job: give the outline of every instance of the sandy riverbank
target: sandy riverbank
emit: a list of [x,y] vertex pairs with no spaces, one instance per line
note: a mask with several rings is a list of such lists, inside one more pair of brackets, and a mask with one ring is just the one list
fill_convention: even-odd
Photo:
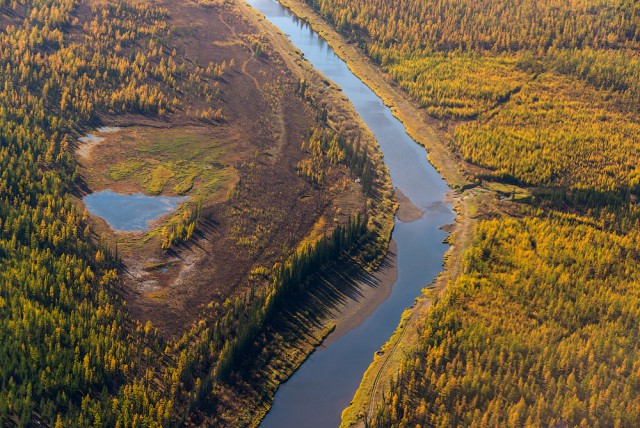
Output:
[[[381,386],[386,385],[395,373],[402,354],[410,349],[414,336],[412,327],[422,311],[429,310],[433,297],[433,293],[442,293],[448,282],[456,279],[460,272],[460,267],[463,253],[471,241],[475,221],[470,218],[469,207],[474,206],[477,195],[474,191],[461,192],[471,184],[457,163],[445,142],[428,123],[428,118],[420,108],[388,78],[354,45],[350,44],[314,11],[300,0],[279,0],[320,34],[347,64],[350,70],[377,94],[403,124],[412,138],[427,149],[429,161],[433,164],[454,191],[448,195],[447,200],[456,204],[457,217],[455,225],[445,225],[446,230],[452,234],[449,240],[452,246],[445,256],[445,268],[431,286],[435,290],[419,298],[414,306],[406,311],[398,328],[391,339],[383,347],[366,373],[350,407],[343,414],[343,426],[364,425],[363,419],[375,406],[376,400],[382,390]],[[398,216],[401,221],[410,221],[423,213],[400,192],[396,192],[396,198],[400,204]]]
[[419,219],[424,215],[424,211],[413,204],[413,202],[399,189],[395,189],[394,193],[399,205],[399,208],[397,212],[397,217],[402,223],[407,223],[415,221]]
[[353,298],[337,309],[336,316],[328,321],[335,324],[335,331],[325,341],[322,346],[327,345],[336,340],[349,331],[357,327],[383,302],[388,298],[397,279],[398,273],[396,259],[397,249],[395,241],[391,240],[387,255],[381,267],[367,279],[366,283],[362,281],[358,284],[359,298],[355,300]]

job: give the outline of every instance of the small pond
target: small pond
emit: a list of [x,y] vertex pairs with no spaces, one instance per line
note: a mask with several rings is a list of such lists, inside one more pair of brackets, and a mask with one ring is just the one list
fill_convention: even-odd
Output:
[[120,127],[104,126],[99,128],[98,127],[98,132],[101,133],[106,133],[119,131],[121,129]]
[[88,144],[92,144],[98,143],[104,140],[104,138],[96,136],[97,135],[92,134],[88,134],[88,135],[79,138],[78,140],[83,143]]
[[118,193],[109,189],[88,195],[83,198],[89,212],[94,215],[103,218],[112,229],[119,231],[142,231],[149,230],[151,223],[163,215],[174,212],[180,203],[190,198],[187,197],[151,196],[138,193],[130,195]]

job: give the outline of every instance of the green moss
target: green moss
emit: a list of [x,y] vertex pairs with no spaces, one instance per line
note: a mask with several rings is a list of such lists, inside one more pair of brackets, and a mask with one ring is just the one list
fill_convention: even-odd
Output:
[[134,159],[130,159],[130,160],[123,162],[111,167],[108,174],[112,180],[117,181],[125,179],[130,177],[137,172],[141,171],[145,166],[145,162],[141,160]]
[[157,194],[161,193],[166,183],[174,176],[174,172],[163,165],[159,165],[151,173],[149,181],[145,185],[145,190],[151,194]]

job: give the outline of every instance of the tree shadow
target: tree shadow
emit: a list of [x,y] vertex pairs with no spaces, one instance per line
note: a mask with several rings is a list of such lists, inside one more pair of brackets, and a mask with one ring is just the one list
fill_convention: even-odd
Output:
[[[270,402],[273,396],[266,391],[273,391],[284,379],[280,378],[281,373],[274,377],[273,363],[279,364],[286,352],[271,348],[270,343],[285,343],[287,347],[302,349],[309,345],[318,346],[317,332],[328,327],[327,321],[339,315],[347,303],[362,300],[367,295],[366,291],[371,288],[380,288],[383,284],[377,272],[393,267],[396,254],[390,249],[378,270],[372,273],[364,269],[363,265],[345,255],[337,261],[324,266],[307,281],[298,293],[287,299],[276,317],[269,322],[259,342],[265,347],[258,354],[247,358],[239,365],[235,372],[237,377],[235,382],[237,386],[248,384],[262,392],[262,398]],[[287,377],[293,373],[286,372]],[[255,358],[260,360],[257,364]]]

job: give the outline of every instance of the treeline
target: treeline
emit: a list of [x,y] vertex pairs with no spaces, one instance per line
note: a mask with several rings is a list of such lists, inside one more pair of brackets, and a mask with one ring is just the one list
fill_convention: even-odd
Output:
[[358,215],[349,219],[348,224],[336,226],[331,234],[322,238],[313,244],[307,245],[295,252],[291,256],[285,263],[277,264],[270,273],[271,281],[270,290],[263,299],[255,299],[259,304],[252,304],[244,320],[240,321],[235,339],[226,343],[221,353],[219,362],[215,371],[215,377],[220,380],[227,380],[231,372],[247,362],[255,355],[259,335],[263,332],[266,325],[283,309],[295,303],[297,297],[309,283],[314,273],[318,272],[321,267],[331,261],[336,261],[343,254],[347,254],[368,235],[367,217]]
[[399,373],[385,393],[384,404],[378,408],[371,425],[379,427],[400,426],[637,426],[640,422],[640,348],[638,344],[640,296],[640,230],[637,226],[620,235],[607,232],[592,224],[592,219],[555,214],[547,218],[501,219],[482,222],[477,228],[473,244],[465,257],[465,272],[419,323],[420,340],[404,360]]
[[183,390],[165,391],[176,368],[150,326],[138,326],[128,318],[119,297],[114,255],[106,248],[92,244],[85,214],[70,200],[69,191],[78,183],[77,167],[72,155],[73,135],[98,113],[123,113],[168,114],[182,107],[176,93],[203,93],[216,103],[216,76],[222,69],[213,65],[210,73],[178,58],[165,43],[171,34],[165,9],[145,4],[95,4],[87,11],[89,18],[81,23],[76,0],[37,0],[1,3],[0,60],[2,88],[0,92],[0,338],[0,425],[30,426],[34,420],[51,426],[160,426],[175,420],[176,407],[185,400]]
[[325,181],[325,176],[331,174],[331,166],[343,165],[347,166],[352,175],[361,183],[365,194],[371,196],[375,176],[371,163],[368,159],[368,149],[361,145],[360,138],[356,136],[349,138],[342,134],[332,131],[327,131],[316,127],[310,132],[310,136],[302,144],[302,148],[311,154],[297,164],[299,174],[308,177],[315,185],[323,185]]

